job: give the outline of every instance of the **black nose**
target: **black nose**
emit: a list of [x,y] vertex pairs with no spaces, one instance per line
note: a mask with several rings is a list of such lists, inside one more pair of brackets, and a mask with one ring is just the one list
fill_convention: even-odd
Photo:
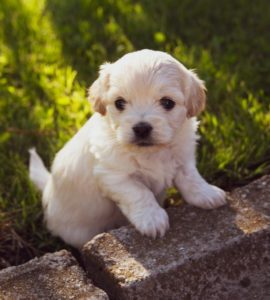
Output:
[[141,123],[137,123],[133,128],[134,133],[137,138],[141,138],[143,139],[149,137],[150,134],[153,128],[149,123],[143,122],[139,122]]

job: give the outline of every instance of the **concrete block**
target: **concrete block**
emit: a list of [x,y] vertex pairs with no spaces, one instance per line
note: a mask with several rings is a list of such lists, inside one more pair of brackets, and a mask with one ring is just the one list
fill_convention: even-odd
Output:
[[228,197],[228,205],[219,209],[207,211],[186,205],[176,208],[168,209],[171,227],[165,237],[154,240],[140,235],[131,225],[99,235],[85,245],[83,253],[86,269],[97,286],[105,290],[111,299],[193,299],[231,299],[236,300],[261,299],[270,299],[270,176],[266,176],[249,185],[235,190]]
[[58,252],[44,255],[43,257],[34,259],[20,266],[10,267],[5,269],[0,272],[0,299],[11,300],[37,300],[46,299],[55,300],[67,299],[94,300],[98,299],[101,300],[109,299],[105,292],[95,287],[82,270],[77,263],[75,259],[70,253],[64,250]]

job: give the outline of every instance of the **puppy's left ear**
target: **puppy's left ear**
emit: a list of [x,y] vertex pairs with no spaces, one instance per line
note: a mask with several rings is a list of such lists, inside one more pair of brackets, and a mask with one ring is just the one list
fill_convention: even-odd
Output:
[[94,110],[99,113],[103,115],[107,114],[106,113],[106,102],[105,104],[106,96],[106,92],[108,91],[110,84],[110,75],[109,71],[111,63],[106,63],[102,65],[101,66],[99,72],[99,77],[94,82],[91,86],[88,91],[88,99],[92,105]]
[[206,102],[206,88],[203,81],[199,79],[199,77],[191,70],[189,70],[190,75],[188,84],[186,92],[186,99],[185,99],[187,110],[187,117],[190,118],[196,116],[201,112],[204,110]]

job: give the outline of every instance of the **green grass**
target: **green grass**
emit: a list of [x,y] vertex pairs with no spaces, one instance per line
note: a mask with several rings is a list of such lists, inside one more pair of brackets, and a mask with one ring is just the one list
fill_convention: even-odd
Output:
[[169,52],[190,68],[195,68],[201,78],[205,80],[208,91],[208,108],[201,116],[200,132],[202,136],[198,151],[198,163],[201,173],[210,181],[227,188],[243,184],[262,174],[269,173],[270,153],[270,39],[269,35],[270,21],[270,6],[268,1],[230,0],[222,1],[206,0],[202,1],[188,0],[158,0],[154,1],[110,0],[1,0],[0,5],[0,210],[0,266],[20,263],[34,256],[64,246],[59,240],[51,238],[42,223],[40,196],[28,179],[27,169],[29,148],[34,145],[49,166],[58,149],[69,139],[91,114],[85,95],[86,89],[96,76],[98,67],[103,61],[112,61],[130,51],[143,48],[157,49]]

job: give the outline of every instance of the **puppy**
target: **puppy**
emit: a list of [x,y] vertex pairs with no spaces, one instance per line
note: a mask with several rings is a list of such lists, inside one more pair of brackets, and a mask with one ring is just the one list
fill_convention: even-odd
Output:
[[59,236],[67,243],[79,248],[96,234],[129,222],[142,234],[152,237],[163,236],[169,227],[168,215],[162,207],[166,189],[173,186],[180,191],[187,203],[206,209],[212,209],[225,204],[225,193],[219,188],[209,184],[201,177],[196,168],[195,154],[197,122],[196,117],[204,108],[206,99],[204,83],[196,75],[171,56],[160,51],[142,50],[125,55],[114,63],[107,63],[101,66],[98,78],[89,89],[89,99],[96,112],[79,131],[57,154],[53,163],[51,173],[47,171],[39,157],[34,150],[30,150],[30,178],[43,193],[43,205],[48,229],[55,235]]

